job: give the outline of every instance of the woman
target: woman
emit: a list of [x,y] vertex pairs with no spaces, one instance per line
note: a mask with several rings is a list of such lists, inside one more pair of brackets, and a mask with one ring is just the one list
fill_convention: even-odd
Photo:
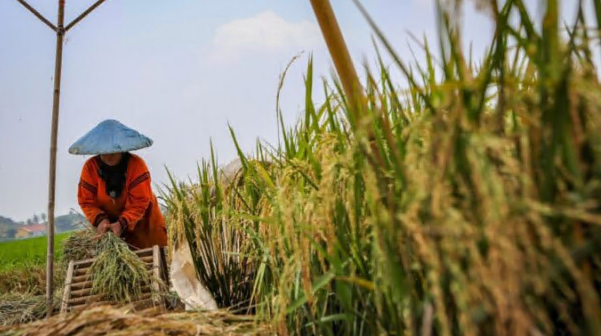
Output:
[[152,140],[114,120],[108,120],[101,123],[72,146],[68,151],[73,154],[92,154],[96,155],[88,160],[83,167],[78,188],[78,202],[88,220],[96,227],[98,233],[103,234],[110,231],[122,238],[134,248],[142,249],[157,245],[162,247],[167,245],[166,226],[157,199],[152,190],[150,174],[144,161],[140,157],[128,152],[152,145]]

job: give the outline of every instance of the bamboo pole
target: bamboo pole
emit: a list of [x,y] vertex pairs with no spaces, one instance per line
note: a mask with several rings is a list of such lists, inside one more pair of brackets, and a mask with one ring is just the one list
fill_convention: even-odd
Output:
[[96,2],[85,11],[81,14],[79,16],[66,26],[65,31],[68,31],[74,26],[82,20],[88,15],[105,1],[106,0],[99,0]]
[[47,258],[46,289],[47,310],[46,313],[47,318],[51,317],[53,312],[53,290],[54,260],[54,239],[55,203],[57,146],[60,97],[60,92],[62,72],[62,61],[64,32],[64,16],[65,0],[58,0],[58,13],[56,49],[54,80],[54,90],[51,129],[50,150],[48,195]]
[[99,0],[91,6],[79,16],[65,27],[64,24],[65,4],[65,0],[58,0],[58,21],[56,27],[48,20],[24,0],[16,0],[41,21],[54,31],[55,31],[57,36],[56,43],[56,52],[54,78],[53,102],[51,126],[50,150],[49,171],[48,196],[48,214],[47,237],[47,259],[46,282],[46,297],[47,303],[46,316],[49,317],[53,314],[53,293],[54,285],[53,281],[54,269],[54,251],[55,203],[56,177],[57,147],[59,116],[61,79],[62,75],[63,44],[65,32],[74,26],[82,20],[106,0]]
[[57,30],[57,27],[48,20],[30,5],[26,2],[23,0],[16,0],[21,4],[27,9],[35,16],[45,24],[51,29],[55,31]]
[[348,98],[351,111],[353,128],[360,119],[361,113],[366,111],[366,101],[356,72],[343,36],[330,3],[329,0],[310,0],[314,12],[320,27],[337,72],[342,84],[344,92]]
[[381,153],[377,145],[372,127],[373,120],[361,118],[368,112],[367,101],[360,83],[347,47],[329,0],[310,0],[312,6],[337,72],[342,84],[345,94],[348,98],[349,107],[351,111],[350,115],[351,126],[357,135],[365,135],[368,142],[371,153],[376,161],[380,166],[384,165]]

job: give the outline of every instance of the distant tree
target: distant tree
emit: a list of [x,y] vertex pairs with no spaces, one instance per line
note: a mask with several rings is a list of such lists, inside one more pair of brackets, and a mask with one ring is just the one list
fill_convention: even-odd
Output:
[[41,217],[42,222],[46,222],[47,220],[47,216],[44,212],[43,214],[42,212]]
[[14,238],[17,232],[18,231],[14,228],[11,228],[6,231],[6,237],[9,238]]
[[65,215],[56,217],[55,222],[57,232],[61,232],[70,231],[76,229],[81,228],[81,225],[85,222],[85,218],[79,214],[75,212],[76,213],[70,213],[69,215]]
[[28,224],[26,225],[32,225],[32,219],[27,219],[26,223]]
[[33,219],[34,224],[38,224],[40,220],[37,214],[34,214]]

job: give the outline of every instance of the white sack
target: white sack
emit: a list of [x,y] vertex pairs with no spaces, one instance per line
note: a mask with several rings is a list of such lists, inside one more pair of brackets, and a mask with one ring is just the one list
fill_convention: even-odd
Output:
[[204,287],[198,278],[195,270],[190,249],[187,241],[184,240],[177,250],[172,251],[172,259],[170,269],[170,277],[172,286],[186,307],[186,310],[217,310],[217,305],[213,297]]

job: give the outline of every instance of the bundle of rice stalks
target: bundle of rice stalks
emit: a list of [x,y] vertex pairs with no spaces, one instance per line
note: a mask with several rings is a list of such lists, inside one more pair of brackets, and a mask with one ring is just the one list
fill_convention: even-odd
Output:
[[91,227],[87,226],[83,229],[75,232],[67,237],[63,242],[63,250],[62,259],[66,264],[70,261],[74,261],[87,259],[95,257],[97,245],[97,236],[95,231]]
[[[126,243],[111,233],[107,233],[99,240],[97,248],[98,255],[91,267],[90,272],[92,279],[92,293],[101,295],[107,300],[121,303],[126,302],[132,302],[141,298],[145,288],[151,285],[153,278],[143,262],[135,253],[131,251]],[[153,279],[157,282],[161,279]]]
[[207,312],[180,313],[157,316],[152,312],[147,312],[143,314],[133,314],[126,308],[117,309],[108,307],[96,307],[91,309],[30,324],[11,328],[0,328],[0,335],[7,336],[27,336],[32,335],[41,336],[52,335],[56,336],[65,335],[75,336],[80,335],[92,336],[97,335],[133,335],[158,336],[165,335],[174,336],[193,335],[197,336],[210,335],[244,335],[253,336],[273,334],[264,326],[254,324],[252,317],[236,316],[223,311]]

